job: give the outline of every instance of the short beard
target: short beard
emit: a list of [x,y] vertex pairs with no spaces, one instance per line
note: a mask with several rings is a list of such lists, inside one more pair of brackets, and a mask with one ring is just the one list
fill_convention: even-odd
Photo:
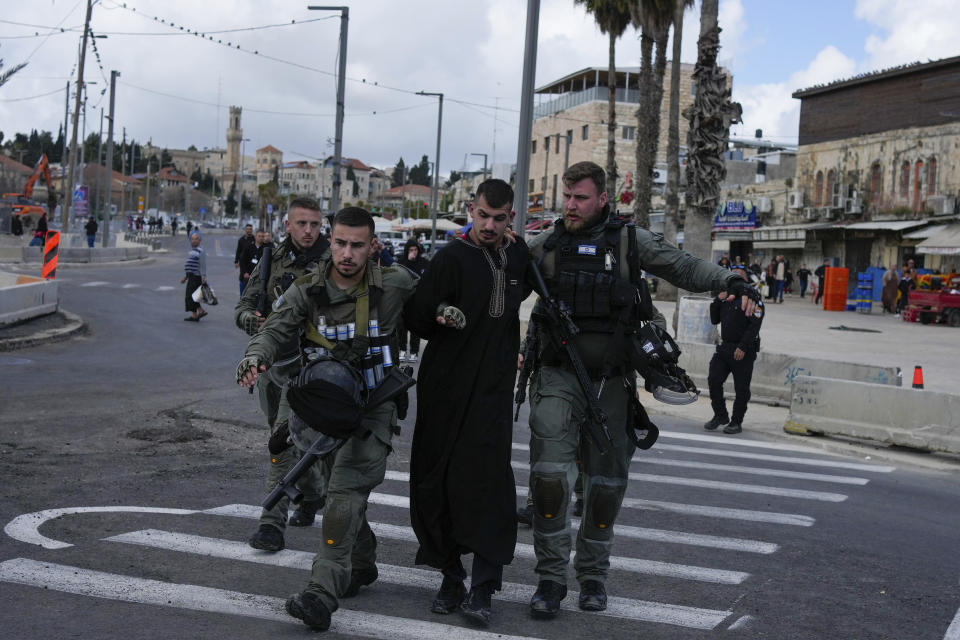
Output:
[[352,274],[348,274],[341,271],[338,265],[334,263],[333,267],[336,272],[344,279],[350,279],[363,274],[366,265],[361,265],[357,271]]

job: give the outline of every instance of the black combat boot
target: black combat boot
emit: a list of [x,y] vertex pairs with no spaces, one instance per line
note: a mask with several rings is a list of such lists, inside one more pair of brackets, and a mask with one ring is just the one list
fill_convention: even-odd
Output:
[[711,431],[716,430],[720,426],[728,423],[728,419],[722,419],[716,416],[713,417],[713,418],[704,424],[704,429]]
[[459,607],[466,594],[466,589],[462,581],[448,576],[444,576],[441,586],[431,606],[431,611],[440,614],[449,614]]
[[525,505],[525,506],[517,509],[517,517],[518,523],[527,526],[532,526],[532,520],[533,516],[532,507],[529,505]]
[[285,548],[285,544],[283,532],[274,526],[267,524],[261,524],[258,530],[248,540],[249,546],[256,549],[273,552],[277,552]]
[[321,497],[318,501],[302,501],[294,513],[289,518],[287,523],[289,526],[302,527],[311,526],[314,522],[317,511],[321,510],[325,503],[325,498]]
[[324,631],[329,628],[331,621],[331,613],[321,601],[317,595],[311,592],[304,591],[288,598],[285,608],[288,614],[303,621],[312,631]]
[[361,587],[369,585],[376,581],[378,577],[378,571],[375,565],[371,568],[352,571],[351,576],[351,581],[346,591],[342,594],[341,598],[351,598],[357,595]]
[[560,609],[560,603],[567,594],[567,586],[550,580],[541,580],[535,593],[530,602],[530,609],[533,617],[540,618],[552,618],[556,616]]
[[583,517],[583,501],[581,497],[577,497],[574,503],[573,507],[572,512],[575,517]]
[[742,427],[741,423],[737,422],[732,422],[725,427],[724,426],[723,432],[726,434],[737,434],[742,432]]
[[461,612],[467,617],[483,626],[489,626],[492,613],[491,606],[492,593],[494,592],[493,583],[488,582],[471,588],[469,593],[465,600],[461,603],[460,608]]
[[604,584],[596,580],[585,580],[581,585],[578,604],[580,609],[586,611],[604,611],[607,607],[607,596]]

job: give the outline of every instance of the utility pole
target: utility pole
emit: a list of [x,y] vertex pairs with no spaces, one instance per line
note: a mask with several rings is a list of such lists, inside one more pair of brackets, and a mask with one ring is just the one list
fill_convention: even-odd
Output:
[[436,227],[438,202],[439,182],[439,158],[441,141],[442,119],[443,93],[418,91],[416,95],[429,96],[435,96],[439,98],[438,106],[438,123],[433,185],[431,195],[431,217],[432,221],[431,236],[431,254],[436,253]]
[[96,199],[92,201],[96,206],[90,207],[90,214],[95,216],[97,208],[101,207],[103,198],[102,193],[103,171],[102,167],[103,127],[103,119],[104,115],[102,107],[100,110],[100,126],[98,140],[98,153],[96,163]]
[[516,196],[516,217],[515,228],[525,230],[528,201],[529,153],[532,131],[532,116],[539,17],[539,0],[527,0],[527,10],[524,61],[523,65],[520,115],[517,151]]
[[337,91],[337,100],[335,126],[334,162],[333,173],[333,192],[331,200],[331,208],[334,213],[339,209],[340,200],[342,154],[342,144],[345,96],[345,84],[349,7],[345,6],[307,6],[308,10],[341,11],[340,38]]
[[61,208],[61,218],[66,209],[68,200],[72,198],[72,193],[67,191],[66,187],[68,178],[67,173],[67,165],[68,161],[67,150],[68,149],[67,142],[68,137],[67,130],[69,123],[69,108],[70,82],[68,81],[66,85],[65,108],[65,112],[63,128],[63,143],[61,157],[61,197],[62,201]]
[[113,138],[114,126],[115,92],[116,78],[120,75],[118,71],[112,70],[110,80],[110,93],[108,133],[106,168],[107,183],[106,200],[106,204],[103,217],[104,221],[102,239],[102,247],[109,247],[109,240],[112,199],[112,172],[114,144]]
[[[125,127],[123,127],[123,140],[121,148],[121,175],[125,177],[126,175],[126,142]],[[125,215],[126,207],[126,183],[125,179],[122,183],[120,206],[120,211],[121,218]],[[112,123],[112,115],[111,117],[111,125]],[[131,168],[131,174],[132,172],[132,166]]]
[[83,82],[85,56],[92,10],[92,0],[87,0],[87,5],[81,50],[78,65],[77,92],[73,117],[70,150],[71,159],[69,179],[69,186],[70,192],[64,194],[65,205],[62,209],[61,228],[64,233],[68,230],[69,215],[72,202],[72,192],[74,185],[75,174],[74,161],[76,154],[78,120]]

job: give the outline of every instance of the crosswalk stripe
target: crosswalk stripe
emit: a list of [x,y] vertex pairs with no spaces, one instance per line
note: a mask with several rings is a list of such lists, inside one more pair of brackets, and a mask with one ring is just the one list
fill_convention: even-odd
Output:
[[90,281],[92,282],[87,282],[80,285],[82,287],[96,287],[105,286],[110,284],[109,282],[101,281]]
[[[774,553],[780,547],[774,543],[728,537],[687,533],[679,531],[656,529],[615,524],[615,536],[665,543],[707,547],[712,548],[765,554]],[[409,509],[409,497],[373,492],[369,495],[368,502],[379,505]],[[580,520],[574,519],[573,526],[578,528]]]
[[[611,568],[623,571],[720,584],[740,584],[748,578],[751,574],[744,572],[670,563],[643,559],[611,556],[609,560]],[[377,522],[370,522],[370,527],[377,536],[409,542],[417,542],[413,529],[409,527]],[[253,505],[232,504],[217,508],[205,510],[204,513],[240,517],[252,519],[259,519],[261,512],[260,508]],[[514,557],[535,560],[536,556],[533,545],[522,543],[517,543],[514,550]],[[320,526],[321,519],[319,516],[312,526]]]
[[124,289],[139,288],[141,285],[133,283],[127,283],[129,284],[125,284],[121,287]]
[[[823,467],[882,473],[890,473],[897,467],[809,458],[804,458],[727,450],[721,449],[665,444],[656,444],[656,448],[665,451],[672,451],[710,455],[716,455],[735,458],[767,461],[788,464]],[[634,456],[633,461],[644,461],[646,456]]]
[[156,288],[155,291],[160,292],[166,291],[170,291],[175,289],[175,287],[166,285],[161,285]]
[[[168,583],[156,580],[140,578],[21,558],[0,562],[0,581],[86,596],[212,613],[228,614],[301,625],[300,621],[284,613],[285,599],[188,584]],[[355,637],[386,638],[405,640],[447,639],[453,637],[475,640],[524,638],[524,636],[509,636],[431,622],[382,615],[366,611],[354,611],[341,608],[334,614],[329,633]]]
[[[314,553],[286,549],[272,554],[251,549],[246,543],[156,530],[143,530],[112,536],[104,540],[227,559],[244,561],[310,571]],[[611,617],[663,623],[699,629],[712,629],[728,617],[731,612],[637,600],[619,597],[608,597],[608,610],[598,614]],[[378,563],[378,582],[434,591],[439,587],[440,572]],[[503,582],[501,590],[494,599],[527,605],[535,587],[521,583]],[[571,591],[561,605],[565,611],[580,612],[576,604],[579,594]]]
[[[813,454],[823,454],[824,452],[809,446],[778,441],[771,441],[743,438],[739,435],[732,439],[728,436],[709,435],[705,433],[690,433],[668,430],[660,430],[660,438],[696,441],[727,446],[733,445],[743,447],[772,449],[778,451],[789,451]],[[891,472],[897,468],[881,465],[850,463],[862,467],[866,470],[885,472]]]
[[765,468],[707,463],[696,461],[690,461],[660,458],[652,456],[648,456],[636,461],[645,464],[720,471],[725,472],[765,476],[854,485],[865,485],[869,483],[869,479],[857,477],[832,475]]
[[[705,489],[741,492],[792,498],[834,502],[843,502],[849,497],[843,494],[759,485],[752,485],[722,481],[658,475],[630,472],[628,476],[630,480],[634,480],[662,484],[668,484],[695,487]],[[512,460],[511,465],[518,469],[529,469],[529,464]]]
[[[805,515],[733,508],[717,507],[624,497],[621,507],[671,512],[679,514],[777,524],[782,524],[798,526],[812,526],[815,522],[815,518]],[[405,472],[387,470],[385,479],[394,481],[409,482],[409,474]],[[517,496],[526,496],[528,491],[527,486],[516,486]]]

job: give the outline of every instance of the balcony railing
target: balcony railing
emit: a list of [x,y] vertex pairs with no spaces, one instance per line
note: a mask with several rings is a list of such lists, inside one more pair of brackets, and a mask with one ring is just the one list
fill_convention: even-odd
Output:
[[[567,109],[592,101],[608,101],[608,88],[604,86],[599,86],[583,90],[564,94],[554,100],[534,106],[534,119],[546,117]],[[636,89],[617,89],[616,90],[616,102],[639,104],[640,91]]]

